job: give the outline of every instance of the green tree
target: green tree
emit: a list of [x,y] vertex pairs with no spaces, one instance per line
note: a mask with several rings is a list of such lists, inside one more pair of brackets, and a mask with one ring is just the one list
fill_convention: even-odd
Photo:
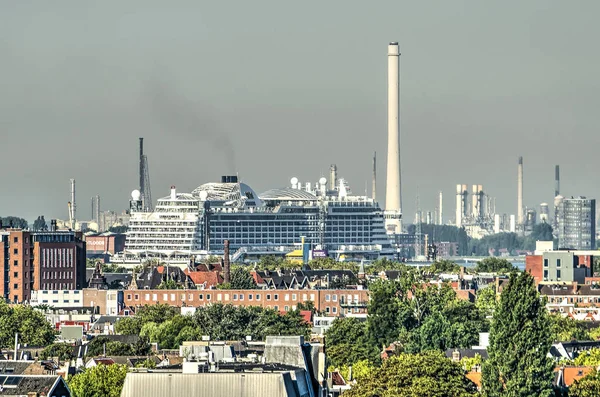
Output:
[[477,307],[481,312],[485,316],[489,317],[493,316],[498,304],[496,289],[495,285],[491,285],[477,290],[476,300],[475,303]]
[[162,281],[157,288],[158,289],[165,289],[169,290],[178,289],[182,289],[185,287],[184,286],[172,279],[168,279]]
[[136,368],[145,368],[152,369],[156,368],[156,361],[149,358],[148,358],[143,361],[136,364]]
[[441,259],[443,260],[438,260],[430,265],[425,270],[431,273],[437,274],[444,273],[460,273],[460,266],[454,262],[449,260]]
[[28,222],[24,219],[19,217],[11,216],[7,216],[5,217],[0,217],[0,223],[1,223],[3,227],[7,227],[21,229],[27,229],[28,227]]
[[550,396],[552,392],[553,368],[552,360],[547,357],[552,341],[550,322],[544,301],[535,289],[533,277],[527,272],[519,273],[513,272],[510,277],[509,284],[503,291],[491,327],[488,351],[489,358],[483,364],[482,388],[487,397],[506,396]]
[[11,307],[6,304],[4,300],[0,300],[0,347],[9,347],[14,345],[15,333],[19,333],[19,343],[31,346],[38,346],[42,347],[47,346],[53,342],[56,334],[52,326],[45,318],[41,311],[36,310],[30,306],[22,305]]
[[75,358],[74,353],[74,347],[67,343],[55,343],[48,346],[40,353],[40,357],[43,361],[57,356],[59,360],[71,360]]
[[33,228],[34,230],[38,231],[42,231],[47,230],[47,225],[43,215],[42,216],[38,216],[38,218],[34,221]]
[[377,345],[372,344],[367,336],[367,327],[365,322],[355,318],[348,317],[346,318],[339,318],[334,321],[332,325],[327,331],[325,335],[325,343],[327,350],[327,356],[332,365],[339,367],[345,365],[352,365],[357,362],[363,360],[369,360],[372,362],[379,360],[379,349]]
[[569,317],[564,317],[560,315],[551,315],[549,316],[551,327],[552,337],[554,341],[590,340],[592,339],[583,321],[578,321]]
[[248,270],[244,267],[238,266],[233,266],[231,273],[230,283],[223,283],[218,286],[219,289],[256,289],[257,287],[254,279]]
[[68,385],[72,393],[73,397],[120,397],[127,372],[127,365],[122,365],[114,364],[112,365],[99,365],[86,369],[82,372],[72,377],[68,381]]
[[574,360],[574,365],[579,366],[594,366],[596,367],[600,365],[600,348],[594,348],[581,352]]
[[128,317],[118,320],[115,325],[115,329],[116,333],[123,335],[139,335],[143,325],[140,317]]
[[122,225],[120,226],[111,226],[108,230],[109,232],[118,234],[122,234],[127,232],[128,231],[128,227],[126,226],[122,226]]
[[494,257],[490,257],[482,260],[477,263],[476,270],[477,272],[492,273],[509,273],[518,269],[505,259],[498,258]]
[[410,310],[406,305],[402,306],[398,296],[400,287],[397,282],[383,281],[377,281],[369,284],[370,298],[368,306],[368,312],[367,333],[372,344],[381,348],[387,346],[392,342],[397,340],[403,317],[410,317]]
[[600,374],[595,368],[591,373],[580,379],[575,381],[573,385],[569,388],[568,395],[570,397],[595,397],[600,396]]
[[355,386],[343,394],[347,397],[409,397],[420,396],[443,397],[464,397],[477,394],[476,386],[464,376],[463,369],[457,364],[450,361],[440,352],[432,351],[418,354],[407,354],[403,353],[385,360],[380,368],[374,369],[370,375],[358,378]]

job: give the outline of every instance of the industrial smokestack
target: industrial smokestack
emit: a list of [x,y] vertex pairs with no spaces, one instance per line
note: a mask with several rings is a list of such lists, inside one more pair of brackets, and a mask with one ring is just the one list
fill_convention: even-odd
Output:
[[142,208],[146,208],[145,186],[144,169],[144,159],[143,142],[144,138],[140,136],[139,141],[139,191],[141,192]]
[[95,218],[98,225],[99,230],[100,228],[100,214],[101,210],[100,201],[100,196],[98,195],[96,195],[96,202],[95,209],[96,211]]
[[443,194],[441,190],[439,193],[438,213],[438,223],[439,225],[443,225]]
[[555,190],[554,197],[556,197],[560,195],[560,178],[559,165],[556,165],[555,168]]
[[376,201],[376,152],[374,152],[373,159],[373,168],[372,173],[373,171],[372,180],[372,197],[373,201]]
[[330,189],[333,190],[336,188],[337,184],[338,177],[337,176],[337,168],[336,164],[331,164],[330,169],[330,182],[329,180]]
[[519,157],[518,165],[517,186],[517,224],[522,226],[523,222],[523,157]]
[[70,208],[71,210],[72,228],[75,229],[76,221],[76,198],[75,183],[75,179],[70,179],[71,185],[71,204]]
[[386,223],[386,230],[390,233],[402,233],[401,212],[401,180],[400,157],[399,132],[399,55],[400,57],[399,47],[397,42],[393,42],[388,44],[388,143],[387,166],[386,201],[385,215]]
[[224,283],[230,283],[230,264],[229,247],[230,243],[229,240],[225,240],[224,243],[224,250],[223,265],[224,279]]
[[455,222],[455,226],[460,228],[462,225],[463,212],[462,207],[463,194],[462,187],[464,185],[458,184],[456,186],[456,211],[455,215],[456,219]]

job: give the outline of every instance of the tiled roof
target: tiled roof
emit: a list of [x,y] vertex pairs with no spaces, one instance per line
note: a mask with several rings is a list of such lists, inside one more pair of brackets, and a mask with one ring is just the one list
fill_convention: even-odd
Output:
[[581,379],[593,370],[595,368],[589,366],[571,367],[563,367],[563,382],[565,386],[569,387],[577,380]]
[[195,272],[189,272],[188,275],[192,281],[196,285],[200,285],[204,284],[204,288],[216,287],[218,285],[223,283],[223,280],[219,272],[213,271],[210,272],[206,271],[199,271]]

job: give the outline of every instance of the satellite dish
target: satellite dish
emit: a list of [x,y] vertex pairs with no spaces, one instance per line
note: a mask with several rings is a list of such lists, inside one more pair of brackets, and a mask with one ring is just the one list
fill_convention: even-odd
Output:
[[139,201],[141,196],[141,195],[140,191],[136,189],[131,192],[131,196],[133,201]]
[[322,185],[326,185],[327,181],[328,180],[324,177],[321,177],[319,180],[319,184]]
[[298,184],[299,181],[297,177],[292,177],[290,181],[293,186],[294,184],[294,186]]
[[203,190],[203,191],[200,192],[199,195],[201,201],[206,201],[208,196],[208,192]]

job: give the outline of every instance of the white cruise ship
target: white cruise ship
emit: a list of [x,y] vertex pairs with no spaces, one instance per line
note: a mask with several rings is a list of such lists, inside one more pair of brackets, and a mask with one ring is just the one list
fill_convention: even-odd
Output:
[[153,212],[142,212],[137,190],[132,194],[130,223],[126,241],[126,256],[141,258],[151,257],[182,258],[197,254],[222,253],[224,240],[229,240],[232,250],[283,250],[287,247],[291,249],[300,242],[302,237],[315,248],[337,258],[344,256],[361,259],[371,259],[394,255],[389,238],[385,232],[383,211],[375,201],[369,197],[352,195],[346,182],[342,179],[337,180],[334,189],[328,189],[327,180],[323,177],[313,186],[309,183],[302,186],[296,178],[292,178],[290,187],[274,189],[258,194],[248,185],[239,181],[236,176],[223,176],[220,183],[209,183],[201,185],[190,193],[177,193],[173,186],[169,196],[159,199]]

